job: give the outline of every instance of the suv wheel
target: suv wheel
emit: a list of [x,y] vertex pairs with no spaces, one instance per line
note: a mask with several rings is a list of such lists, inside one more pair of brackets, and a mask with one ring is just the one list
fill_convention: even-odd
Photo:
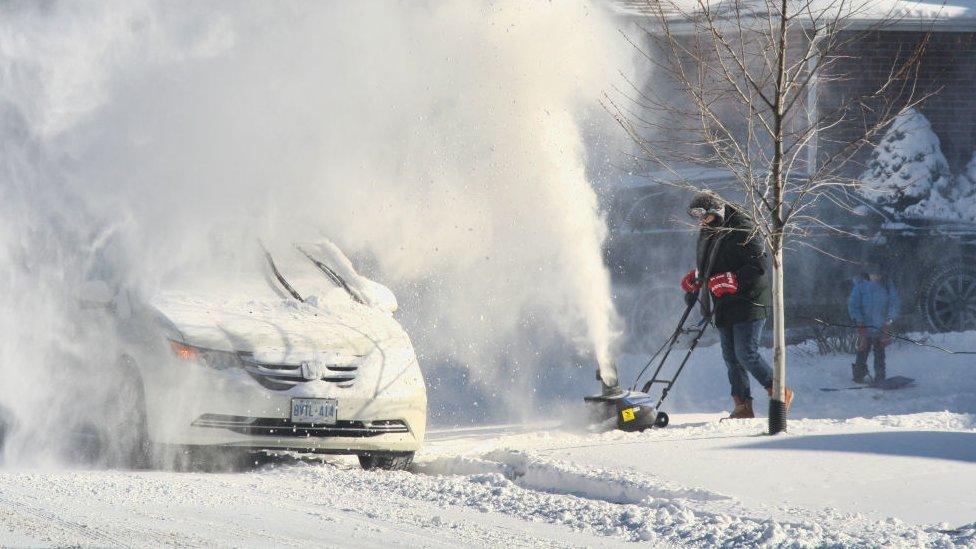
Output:
[[976,328],[976,268],[957,264],[939,268],[924,281],[921,290],[919,307],[931,329],[941,332],[966,330]]
[[669,336],[683,310],[684,304],[681,293],[673,287],[658,286],[638,289],[632,297],[626,316],[627,341],[630,352],[639,353],[651,353],[657,349],[665,338]]
[[108,378],[112,384],[109,393],[97,396],[103,401],[97,402],[93,412],[97,421],[84,421],[73,427],[68,438],[67,457],[73,462],[88,466],[133,468],[140,469],[149,466],[149,445],[143,385],[132,358],[126,355],[121,357]]
[[388,470],[406,470],[412,462],[415,453],[411,452],[404,454],[360,454],[358,457],[361,467],[366,470],[373,470],[377,469]]

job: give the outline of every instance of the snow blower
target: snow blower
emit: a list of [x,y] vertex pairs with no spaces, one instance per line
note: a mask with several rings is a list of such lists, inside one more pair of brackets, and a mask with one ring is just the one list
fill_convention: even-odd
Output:
[[[690,300],[674,331],[661,347],[653,354],[628,390],[622,390],[616,378],[616,365],[610,364],[610,373],[602,373],[598,368],[596,377],[602,384],[602,393],[598,395],[584,397],[584,401],[592,407],[594,416],[600,421],[607,421],[615,417],[616,428],[623,431],[641,431],[653,427],[664,428],[670,423],[668,414],[659,410],[704,334],[709,323],[710,316],[706,314],[696,326],[686,329],[685,324],[694,307],[698,302],[698,291]],[[682,334],[692,335],[688,349],[671,378],[659,377],[666,362]],[[650,378],[642,387],[640,391],[636,390],[641,379],[658,357],[657,366]],[[655,384],[663,385],[660,396],[656,399],[649,394]]]
[[[704,269],[699,270],[698,288],[687,295],[687,306],[671,335],[651,357],[636,377],[629,390],[624,391],[620,388],[615,364],[607,365],[608,372],[604,375],[598,368],[597,379],[601,382],[602,390],[600,395],[584,397],[584,401],[592,406],[594,415],[601,421],[610,421],[615,418],[616,428],[623,431],[641,431],[654,427],[663,428],[669,424],[669,415],[659,409],[668,395],[704,334],[710,322],[712,308],[708,294],[703,301],[703,313],[701,321],[694,327],[685,330],[685,323],[699,300],[703,279],[712,270],[720,244],[725,237],[724,233],[717,236],[711,246]],[[682,334],[693,335],[688,349],[672,377],[668,378],[659,377],[666,362]],[[660,355],[660,359],[650,379],[637,391],[638,384],[643,376]],[[660,396],[656,400],[648,393],[655,384],[663,384]]]

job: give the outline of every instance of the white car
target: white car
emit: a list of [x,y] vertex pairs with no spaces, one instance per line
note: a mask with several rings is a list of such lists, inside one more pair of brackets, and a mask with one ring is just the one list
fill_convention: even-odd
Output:
[[[256,243],[254,257],[219,269],[208,268],[191,271],[162,285],[164,289],[143,302],[130,303],[114,294],[111,307],[125,343],[113,375],[120,377],[104,415],[118,420],[97,426],[113,444],[123,440],[123,451],[138,450],[141,439],[151,441],[153,448],[226,448],[355,454],[364,468],[405,469],[425,438],[427,392],[411,341],[392,315],[397,303],[389,289],[358,274],[340,250],[328,241],[311,244],[286,245],[269,251]],[[91,302],[107,301],[110,293],[97,287],[86,290]]]

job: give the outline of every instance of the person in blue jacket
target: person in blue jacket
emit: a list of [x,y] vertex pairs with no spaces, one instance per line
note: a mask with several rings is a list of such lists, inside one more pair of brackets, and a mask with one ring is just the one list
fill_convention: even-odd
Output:
[[868,374],[867,359],[869,354],[873,349],[874,355],[875,384],[885,380],[885,348],[890,342],[889,327],[899,313],[900,301],[895,284],[884,275],[881,266],[873,263],[867,265],[867,272],[856,279],[848,301],[848,310],[851,318],[857,326],[857,349],[855,361],[852,366],[853,382],[864,383]]

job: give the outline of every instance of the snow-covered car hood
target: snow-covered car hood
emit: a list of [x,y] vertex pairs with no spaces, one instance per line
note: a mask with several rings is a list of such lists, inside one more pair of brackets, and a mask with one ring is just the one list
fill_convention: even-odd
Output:
[[[410,340],[390,311],[395,305],[394,294],[381,285],[358,275],[333,244],[332,248],[343,260],[336,269],[335,257],[324,258],[308,246],[283,248],[271,252],[276,269],[303,301],[296,300],[277,279],[264,255],[254,262],[221,277],[202,277],[176,283],[152,297],[149,302],[171,325],[187,344],[215,350],[251,352],[261,362],[298,363],[328,355],[364,356],[378,349],[411,348]],[[307,252],[324,261],[342,277],[342,283],[337,283],[306,257]]]
[[399,346],[409,346],[409,341],[401,328],[391,317],[377,313],[357,304],[346,309],[323,308],[291,301],[270,302],[254,301],[215,301],[208,297],[174,294],[161,294],[152,304],[170,321],[186,343],[207,349],[252,352],[261,362],[296,363],[314,358],[323,353],[363,356],[375,350]]

